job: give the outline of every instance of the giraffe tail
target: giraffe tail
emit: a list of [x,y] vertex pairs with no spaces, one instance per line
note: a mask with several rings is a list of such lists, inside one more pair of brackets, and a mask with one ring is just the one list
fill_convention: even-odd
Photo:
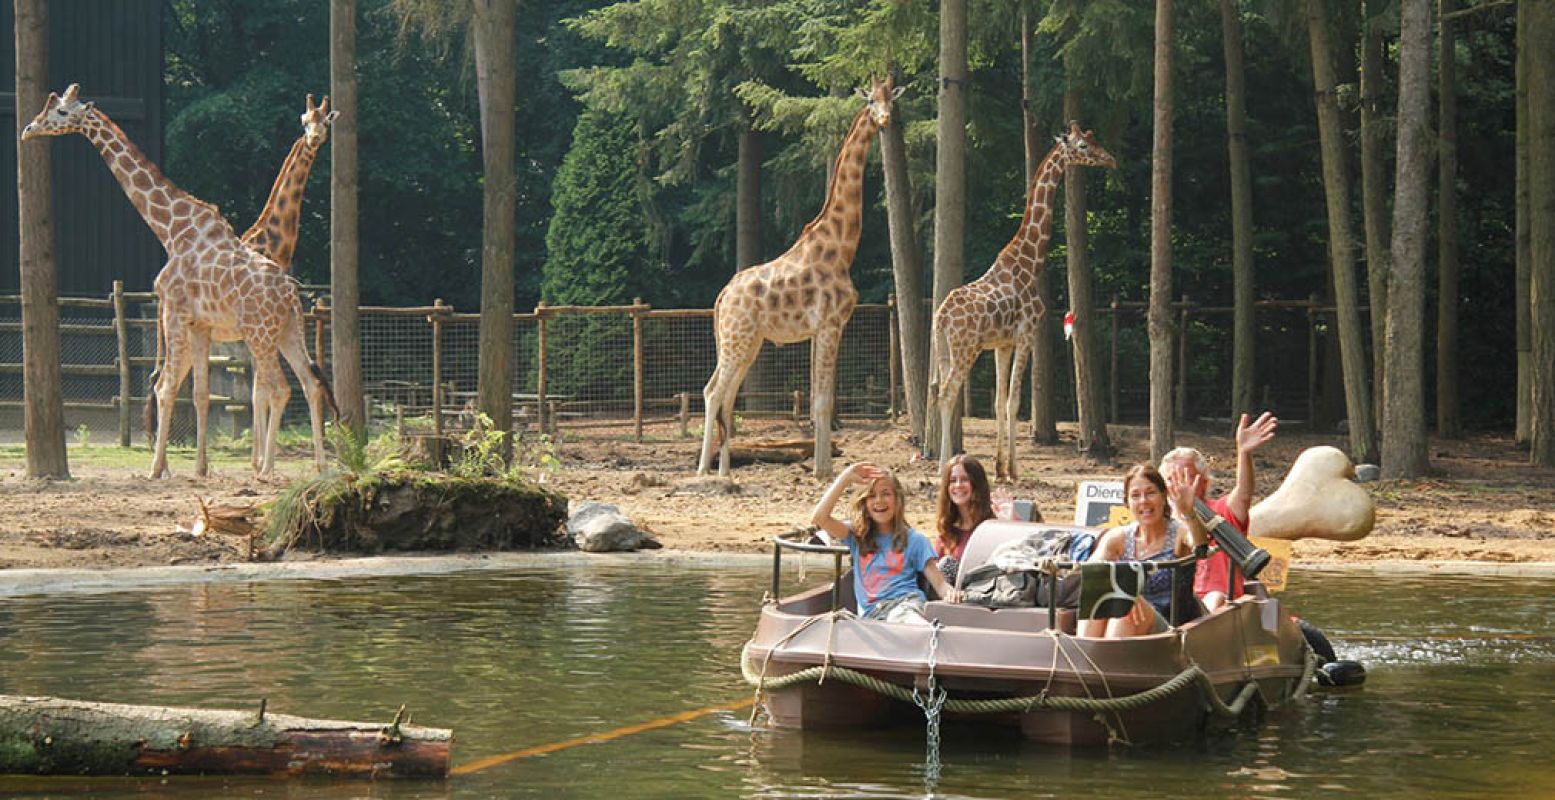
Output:
[[323,397],[330,411],[338,421],[340,415],[331,384],[317,363],[309,358],[308,363],[309,370],[318,381],[323,391]]

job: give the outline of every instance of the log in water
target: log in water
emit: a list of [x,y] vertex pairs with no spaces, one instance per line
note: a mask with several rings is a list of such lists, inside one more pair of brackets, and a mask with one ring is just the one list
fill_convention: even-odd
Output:
[[409,726],[396,719],[382,724],[316,719],[266,713],[262,703],[248,711],[199,709],[86,702],[56,698],[0,695],[0,774],[140,775],[183,774],[313,775],[384,778],[419,777],[444,778],[448,773],[452,730]]

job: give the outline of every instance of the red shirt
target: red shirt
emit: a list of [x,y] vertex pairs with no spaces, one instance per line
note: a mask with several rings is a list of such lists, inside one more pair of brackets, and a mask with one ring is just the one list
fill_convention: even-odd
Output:
[[952,555],[958,563],[962,560],[967,545],[970,539],[971,532],[962,530],[953,526],[952,530],[957,534],[957,542],[952,550],[947,551],[940,537],[936,536],[933,542],[935,553],[937,557]]
[[[1198,563],[1194,582],[1194,593],[1196,597],[1202,597],[1209,592],[1216,591],[1224,592],[1227,587],[1228,574],[1231,568],[1229,556],[1224,552],[1217,549],[1210,557]],[[1238,519],[1231,511],[1225,497],[1205,502],[1207,506],[1245,535],[1247,530],[1247,521]],[[1235,578],[1233,589],[1230,596],[1234,598],[1241,595],[1243,591],[1243,577],[1239,572]]]

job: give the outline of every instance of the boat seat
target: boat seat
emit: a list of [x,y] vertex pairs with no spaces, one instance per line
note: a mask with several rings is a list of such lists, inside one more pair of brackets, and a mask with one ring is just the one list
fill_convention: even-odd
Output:
[[[1048,610],[1044,608],[1005,608],[993,609],[982,606],[941,601],[931,601],[926,604],[925,615],[931,620],[937,620],[947,626],[973,627],[1018,632],[1032,632],[1048,628]],[[1075,610],[1060,608],[1057,617],[1060,629],[1072,634],[1075,630]]]

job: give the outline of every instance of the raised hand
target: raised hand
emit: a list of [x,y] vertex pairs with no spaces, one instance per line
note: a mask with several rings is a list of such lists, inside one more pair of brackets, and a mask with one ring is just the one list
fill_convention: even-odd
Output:
[[1193,512],[1195,500],[1207,485],[1207,479],[1201,474],[1195,473],[1187,466],[1179,462],[1173,462],[1164,475],[1168,491],[1168,497],[1174,509],[1179,515],[1186,516]]
[[1249,425],[1249,416],[1245,413],[1241,415],[1236,431],[1235,440],[1239,452],[1251,452],[1273,438],[1279,420],[1269,412],[1265,412]]
[[991,504],[996,518],[1002,520],[1011,520],[1015,519],[1014,510],[1014,497],[1010,488],[1002,485],[993,488],[990,494]]

